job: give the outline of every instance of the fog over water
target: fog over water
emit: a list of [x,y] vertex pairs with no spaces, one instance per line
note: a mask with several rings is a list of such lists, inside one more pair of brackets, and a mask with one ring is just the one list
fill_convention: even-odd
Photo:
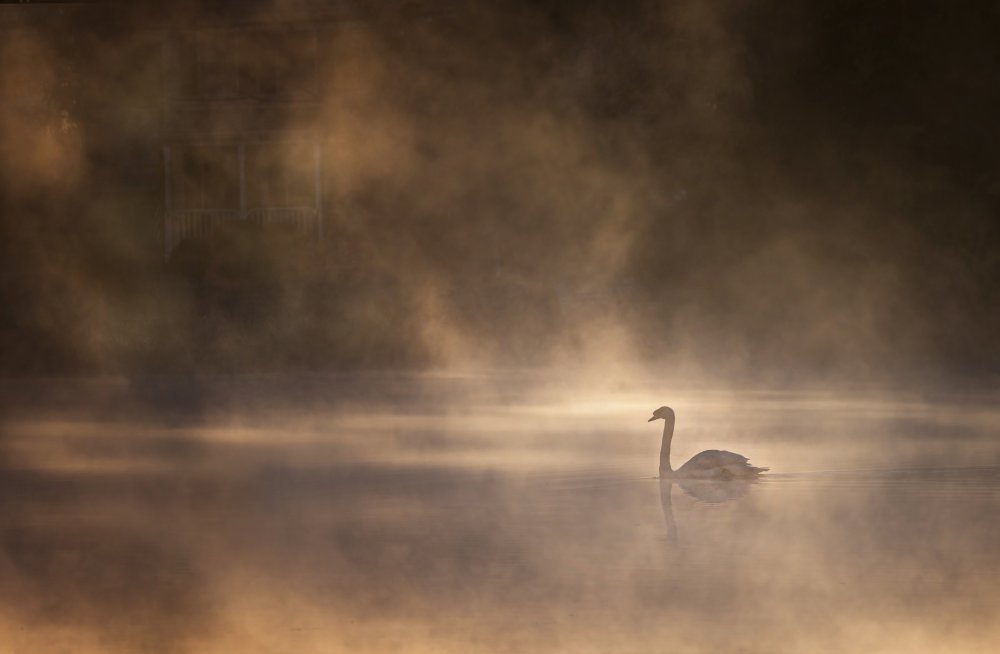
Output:
[[[1000,417],[993,397],[875,399],[864,395],[691,390],[657,384],[567,391],[567,380],[527,376],[381,376],[273,377],[203,380],[195,391],[173,378],[147,382],[46,382],[7,388],[1,477],[4,586],[0,599],[0,632],[11,651],[135,652],[406,651],[781,652],[785,651],[988,652],[998,643],[997,582],[1000,571],[995,514],[1000,506]],[[708,447],[732,449],[773,470],[757,482],[662,482],[655,476],[660,430],[645,417],[667,395],[678,413],[674,462]]]
[[[978,3],[509,0],[492,3],[323,0],[175,1],[0,3],[0,652],[93,653],[336,652],[757,652],[990,653],[1000,649],[1000,220],[1000,155],[997,8]],[[674,466],[707,449],[732,450],[771,470],[753,482],[658,479],[661,427],[646,420],[662,404],[675,410]]]

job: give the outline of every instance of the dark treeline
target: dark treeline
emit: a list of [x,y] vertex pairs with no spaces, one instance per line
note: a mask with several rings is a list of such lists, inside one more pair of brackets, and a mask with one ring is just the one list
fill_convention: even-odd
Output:
[[[212,19],[222,3],[180,5],[170,10],[112,3],[3,9],[0,133],[0,248],[3,258],[0,368],[7,374],[381,368],[450,365],[547,365],[619,357],[783,380],[816,373],[857,376],[921,373],[994,374],[1000,361],[1000,225],[1000,149],[991,122],[1000,102],[992,76],[1000,56],[997,10],[985,5],[923,2],[611,3],[546,1],[528,3],[349,6],[345,3],[299,3],[331,24],[320,45],[320,109],[329,156],[324,183],[325,237],[322,243],[250,227],[182,244],[163,262],[160,33]],[[249,22],[276,20],[282,3],[261,2],[239,8]]]

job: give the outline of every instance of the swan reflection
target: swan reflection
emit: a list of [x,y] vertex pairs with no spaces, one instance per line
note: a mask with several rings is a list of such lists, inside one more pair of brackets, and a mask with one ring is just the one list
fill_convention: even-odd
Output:
[[721,504],[739,499],[747,495],[754,480],[728,480],[724,481],[693,479],[687,480],[676,480],[668,478],[660,480],[660,494],[661,504],[667,535],[667,540],[672,544],[678,544],[678,533],[676,521],[673,510],[672,493],[674,485],[678,485],[684,493],[699,503],[708,504]]

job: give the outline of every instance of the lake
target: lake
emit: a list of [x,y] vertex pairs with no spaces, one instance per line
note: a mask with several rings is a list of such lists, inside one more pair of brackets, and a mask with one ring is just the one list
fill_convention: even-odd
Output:
[[[655,383],[580,387],[567,377],[507,375],[344,375],[8,381],[1,388],[5,418],[0,446],[0,652],[691,652],[996,652],[1000,645],[1000,418],[995,396],[749,391]],[[705,448],[734,450],[772,470],[756,482],[661,482],[656,476],[661,424],[645,422],[661,403],[677,410],[674,466]]]

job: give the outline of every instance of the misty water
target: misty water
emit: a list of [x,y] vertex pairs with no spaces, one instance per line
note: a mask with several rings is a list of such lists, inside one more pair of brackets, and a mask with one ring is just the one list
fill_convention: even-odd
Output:
[[[581,385],[578,378],[371,375],[29,382],[3,386],[5,418],[0,453],[0,652],[993,652],[1000,644],[1000,412],[987,396],[884,397],[876,393],[772,392],[694,388],[674,383]],[[731,449],[772,470],[755,483],[665,483],[656,478],[661,423],[646,423],[652,409],[666,402],[677,410],[674,465],[707,448]]]

